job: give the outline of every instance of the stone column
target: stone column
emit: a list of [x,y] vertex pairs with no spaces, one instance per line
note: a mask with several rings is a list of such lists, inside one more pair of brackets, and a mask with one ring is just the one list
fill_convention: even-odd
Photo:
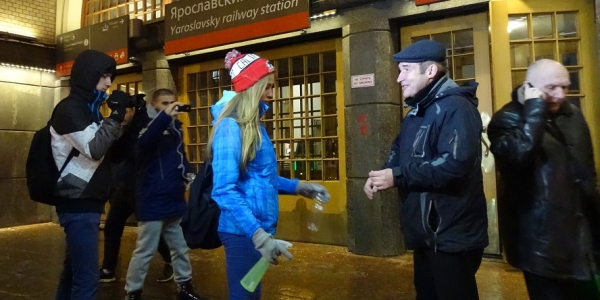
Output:
[[150,101],[153,92],[161,88],[167,88],[172,90],[177,93],[178,93],[171,70],[164,54],[162,51],[147,51],[144,56],[144,60],[142,65],[143,79],[142,83],[143,89],[147,96],[145,100]]
[[0,113],[0,162],[0,189],[2,196],[0,203],[0,228],[47,222],[51,221],[54,213],[54,207],[38,203],[30,200],[27,185],[25,167],[31,141],[35,132],[45,126],[51,116],[54,105],[55,75],[39,71],[19,69],[0,66],[0,99],[2,106]]
[[[595,32],[594,37],[595,35],[596,49],[596,54],[598,58],[598,62],[600,63],[600,0],[595,0]],[[596,68],[600,68],[599,64]]]
[[[368,200],[362,190],[369,171],[381,169],[393,141],[400,129],[401,105],[399,86],[395,80],[398,73],[397,66],[391,59],[394,52],[393,42],[388,20],[378,20],[347,25],[343,29],[344,76],[344,82],[347,177],[349,250],[356,254],[379,256],[397,255],[405,252],[399,217],[399,200],[395,189],[377,193],[373,200]],[[374,86],[355,88],[351,87],[352,75],[374,74]]]

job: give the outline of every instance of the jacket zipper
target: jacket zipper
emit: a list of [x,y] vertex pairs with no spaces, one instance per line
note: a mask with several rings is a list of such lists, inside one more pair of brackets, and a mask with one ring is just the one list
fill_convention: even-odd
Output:
[[458,134],[456,128],[454,131],[454,135],[450,141],[449,140],[449,144],[453,144],[453,157],[457,157],[456,156],[458,145]]
[[161,176],[161,180],[164,180],[163,168],[162,163],[160,152],[160,147],[158,150],[158,157],[160,172]]
[[[432,199],[428,206],[427,213],[424,217],[423,228],[424,228],[426,233],[427,233],[427,228],[433,232],[434,238],[434,252],[437,252],[437,229],[439,229],[439,225],[438,223],[438,227],[435,232],[430,226],[429,223],[429,219],[431,211],[432,206],[435,206],[435,203]],[[436,209],[437,211],[437,207],[436,205]],[[439,216],[439,211],[438,214]]]
[[436,209],[436,213],[438,218],[438,222],[437,227],[434,232],[430,226],[429,228],[433,231],[434,251],[435,252],[437,252],[438,247],[438,243],[437,242],[438,236],[437,232],[438,232],[441,226],[442,219],[438,208],[436,203],[432,198],[429,208],[427,216],[427,226],[429,226],[429,220],[432,205]]

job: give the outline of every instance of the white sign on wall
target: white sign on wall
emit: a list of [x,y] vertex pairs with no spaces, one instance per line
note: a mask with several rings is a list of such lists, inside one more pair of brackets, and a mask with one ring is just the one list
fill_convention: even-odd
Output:
[[357,75],[351,76],[351,88],[355,88],[368,87],[374,86],[375,84],[374,74],[372,72],[371,74],[367,74]]

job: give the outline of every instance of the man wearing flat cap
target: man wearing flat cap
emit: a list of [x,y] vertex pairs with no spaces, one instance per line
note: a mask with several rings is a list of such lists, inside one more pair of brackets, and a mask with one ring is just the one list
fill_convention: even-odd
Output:
[[430,40],[420,40],[392,56],[397,63],[400,71],[397,81],[401,85],[405,102],[411,109],[403,120],[400,133],[394,141],[386,163],[380,171],[371,171],[364,187],[365,194],[371,200],[378,191],[397,187],[401,200],[401,221],[406,247],[414,251],[414,282],[418,300],[431,300],[435,299],[462,300],[478,299],[478,295],[475,274],[480,265],[484,248],[488,245],[486,201],[483,190],[480,137],[482,132],[482,123],[477,107],[476,82],[470,82],[463,86],[459,86],[446,76],[445,51],[443,44]]

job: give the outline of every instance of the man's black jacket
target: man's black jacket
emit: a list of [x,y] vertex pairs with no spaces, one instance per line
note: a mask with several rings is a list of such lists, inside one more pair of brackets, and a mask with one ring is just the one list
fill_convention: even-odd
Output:
[[475,95],[478,83],[472,82],[460,87],[450,79],[445,77],[433,82],[414,96],[405,102],[414,107],[403,120],[401,131],[394,143],[387,163],[383,168],[392,168],[395,184],[401,194],[401,221],[407,249],[430,249],[448,252],[455,252],[482,249],[488,245],[486,200],[484,195],[481,165],[481,144],[482,122],[477,108],[478,100]]
[[495,156],[500,176],[499,197],[498,201],[500,234],[508,262],[516,268],[541,276],[560,279],[590,280],[595,272],[593,253],[593,234],[598,234],[598,198],[592,146],[588,127],[580,109],[566,101],[556,114],[548,115],[544,99],[529,99],[522,105],[518,100],[520,94],[515,90],[511,101],[492,117],[488,133],[491,143],[491,151]]

